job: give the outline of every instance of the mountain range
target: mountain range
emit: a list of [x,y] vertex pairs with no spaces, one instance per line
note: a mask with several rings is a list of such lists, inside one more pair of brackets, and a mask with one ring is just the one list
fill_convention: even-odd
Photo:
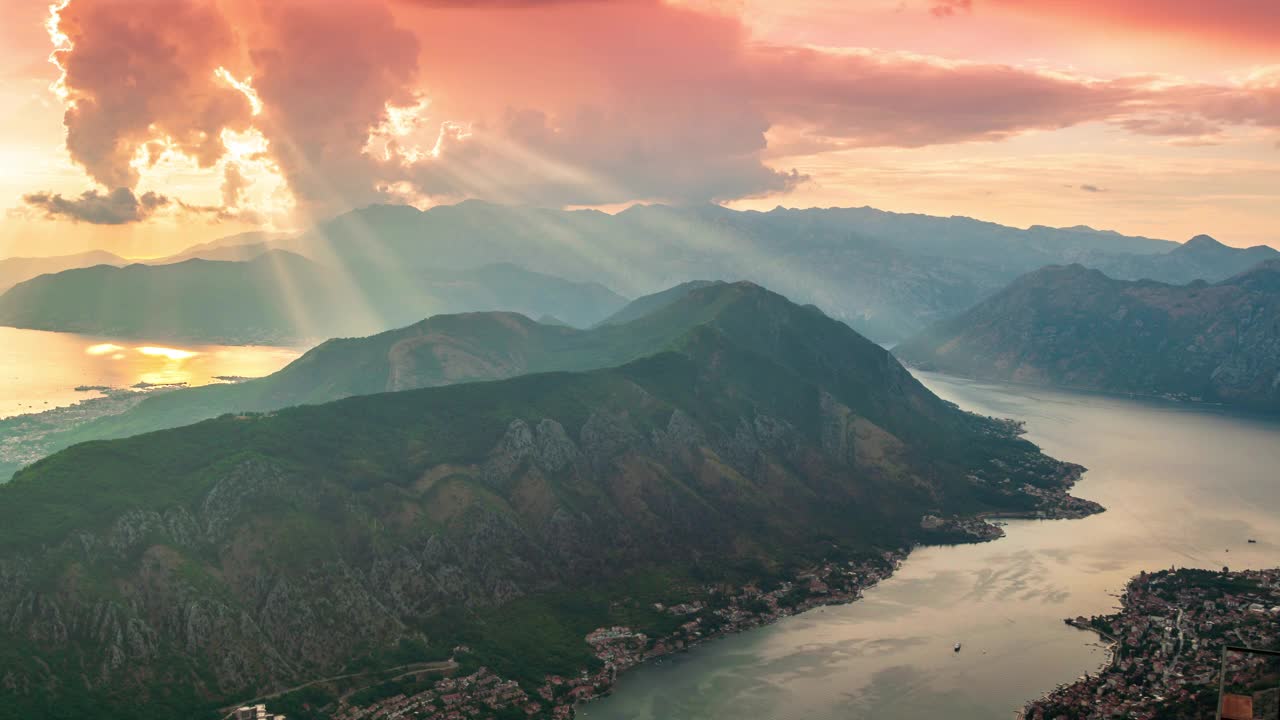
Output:
[[898,339],[999,289],[1022,272],[1104,248],[1127,253],[1160,253],[1176,244],[1078,228],[1020,230],[968,219],[892,214],[868,208],[754,211],[735,211],[713,205],[681,207],[639,205],[615,214],[505,206],[471,201],[420,211],[406,206],[374,206],[351,212],[277,245],[358,274],[394,281],[411,268],[465,268],[510,261],[530,269],[573,280],[599,282],[628,296],[646,295],[689,280],[754,280],[802,303],[814,304],[880,342]]
[[1274,254],[1268,247],[1234,249],[1200,236],[1186,245],[1083,227],[1018,229],[966,218],[890,213],[870,208],[776,209],[767,212],[735,211],[714,205],[684,206],[638,205],[615,214],[505,206],[471,201],[422,211],[402,206],[375,206],[351,212],[276,245],[329,263],[385,278],[394,278],[406,268],[465,268],[505,261],[563,278],[601,283],[631,297],[649,294],[685,281],[750,279],[774,289],[801,303],[813,304],[879,342],[896,342],[997,292],[1020,275],[1050,264],[1080,263],[1129,277],[1174,282],[1222,280]]
[[1198,280],[1217,282],[1227,279],[1269,260],[1280,259],[1280,251],[1265,245],[1242,248],[1232,248],[1207,235],[1199,235],[1165,253],[1154,255],[1111,254],[1091,253],[1080,259],[1080,264],[1100,270],[1110,277],[1127,280],[1149,279],[1171,284],[1186,284]]
[[1096,230],[1088,227],[1019,229],[965,218],[890,213],[870,208],[736,211],[713,205],[687,206],[638,205],[612,215],[595,211],[563,211],[469,201],[422,211],[406,206],[377,205],[346,213],[298,235],[247,233],[208,243],[148,263],[156,266],[194,259],[249,262],[268,250],[285,250],[308,257],[334,274],[336,294],[368,316],[354,335],[404,325],[431,313],[502,309],[585,328],[609,314],[595,311],[595,302],[561,303],[559,311],[514,305],[515,299],[497,294],[498,282],[479,282],[483,290],[459,290],[459,296],[437,297],[426,284],[439,284],[482,267],[506,265],[632,297],[653,293],[686,281],[751,279],[804,303],[813,304],[879,342],[894,343],[995,293],[1020,275],[1050,264],[1080,263],[1119,278],[1183,283],[1198,279],[1216,283],[1277,254],[1270,247],[1231,248],[1203,235],[1183,244]]
[[[486,312],[434,316],[413,325],[368,337],[327,340],[271,376],[240,382],[174,390],[153,395],[121,412],[70,425],[47,426],[36,416],[0,420],[0,442],[22,444],[26,457],[46,455],[79,442],[125,437],[185,425],[233,412],[267,412],[295,405],[324,403],[355,395],[374,394],[484,380],[498,380],[536,372],[589,370],[619,365],[644,356],[671,343],[716,312],[696,290],[723,287],[725,282],[691,282],[633,302],[589,331],[535,321],[514,312]],[[0,483],[6,480],[20,465],[0,462]]]
[[221,261],[193,259],[162,265],[133,264],[123,267],[103,265],[43,275],[19,284],[0,296],[0,324],[15,327],[162,340],[230,344],[292,344],[318,338],[365,334],[397,326],[433,313],[499,309],[553,316],[569,324],[590,325],[620,309],[628,301],[600,284],[572,282],[503,263],[451,272],[424,271],[381,278],[374,274],[340,271],[287,250],[267,250],[246,261]]
[[1123,281],[1079,265],[1048,267],[1024,276],[1000,293],[952,319],[941,322],[893,349],[899,358],[922,368],[981,378],[1216,402],[1267,411],[1280,410],[1280,260],[1271,260],[1222,282],[1170,285],[1149,280]]
[[[334,341],[302,359],[273,381],[278,389],[294,381],[310,392],[368,391],[424,382],[574,366],[600,369],[544,372],[498,380],[374,394],[262,413],[238,413],[159,433],[77,445],[33,465],[0,488],[0,618],[0,717],[213,718],[219,705],[322,677],[448,657],[463,642],[476,661],[522,683],[583,668],[592,661],[581,627],[670,622],[634,594],[658,576],[666,593],[736,575],[751,580],[790,566],[898,548],[932,537],[923,517],[1050,510],[1081,469],[1044,456],[1009,423],[969,414],[931,394],[886,351],[833,319],[750,283],[701,286],[629,323],[588,331],[542,326],[509,314],[455,316],[368,341]],[[321,717],[327,698],[308,695],[309,716]]]

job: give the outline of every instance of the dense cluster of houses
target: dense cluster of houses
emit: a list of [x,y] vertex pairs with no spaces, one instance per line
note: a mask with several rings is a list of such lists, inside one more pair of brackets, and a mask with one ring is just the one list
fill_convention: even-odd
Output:
[[[1058,718],[1157,718],[1175,720],[1213,716],[1218,707],[1219,681],[1224,665],[1224,648],[1228,646],[1274,650],[1280,647],[1280,569],[1232,572],[1224,568],[1222,573],[1182,570],[1140,575],[1128,585],[1120,614],[1068,620],[1069,624],[1096,631],[1113,643],[1110,664],[1098,674],[1059,688],[1026,708],[1024,715],[1028,720],[1054,720]],[[1235,708],[1260,708],[1280,701],[1280,660],[1264,655],[1228,651],[1225,664],[1226,705]],[[1227,709],[1223,718],[1242,711]],[[1252,720],[1254,712],[1249,709],[1244,720]]]

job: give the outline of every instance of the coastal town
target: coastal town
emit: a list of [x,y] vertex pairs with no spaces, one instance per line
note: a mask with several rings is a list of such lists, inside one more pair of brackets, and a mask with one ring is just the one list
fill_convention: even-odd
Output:
[[[1112,644],[1110,660],[1103,670],[1057,689],[1026,707],[1022,715],[1026,720],[1056,720],[1060,718],[1117,718],[1186,720],[1213,717],[1218,710],[1220,674],[1226,659],[1222,717],[1237,720],[1276,718],[1280,692],[1280,661],[1273,652],[1280,649],[1280,569],[1235,571],[1223,568],[1221,572],[1187,569],[1142,573],[1128,584],[1119,614],[1065,620],[1068,624],[1097,633]],[[1224,652],[1226,647],[1251,648],[1272,653]]]
[[[690,649],[712,639],[766,625],[818,607],[851,603],[899,568],[910,548],[882,552],[859,561],[827,561],[769,585],[751,583],[740,586],[708,584],[694,591],[699,597],[670,604],[654,603],[652,609],[680,622],[673,632],[656,638],[627,625],[596,628],[583,638],[596,662],[594,671],[585,669],[575,675],[547,675],[538,685],[520,683],[470,661],[471,648],[457,646],[447,665],[470,670],[440,678],[440,672],[423,670],[404,673],[390,683],[382,682],[345,692],[326,716],[339,720],[465,720],[469,718],[516,718],[568,720],[575,716],[575,705],[609,694],[621,673],[637,665]],[[937,543],[993,541],[1004,536],[1002,518],[1079,518],[1104,510],[1099,504],[1068,495],[1067,491],[1083,469],[1073,466],[1067,468],[1059,486],[1048,490],[1026,485],[1021,490],[1037,498],[1037,509],[1026,513],[943,517],[926,513],[920,520],[921,540]]]
[[123,413],[134,407],[152,393],[165,390],[124,389],[106,388],[95,386],[80,386],[76,391],[101,393],[99,397],[90,397],[72,405],[0,419],[0,482],[6,482],[13,472],[50,454],[57,448],[54,440],[59,434],[101,418]]
[[[333,714],[334,720],[391,720],[398,717],[425,720],[462,720],[466,718],[549,718],[563,720],[574,717],[574,705],[609,693],[621,672],[642,663],[691,648],[712,639],[768,624],[820,606],[842,604],[857,600],[866,589],[888,577],[906,557],[905,552],[886,551],[862,562],[827,562],[767,589],[753,583],[738,588],[712,584],[701,588],[702,598],[673,605],[655,604],[652,609],[681,621],[675,632],[663,637],[650,637],[628,626],[599,627],[583,638],[599,663],[596,672],[585,671],[575,676],[548,675],[540,686],[528,689],[483,667],[465,676],[445,677],[412,694],[398,693],[361,706],[344,700]],[[470,649],[455,647],[455,659],[463,659]]]

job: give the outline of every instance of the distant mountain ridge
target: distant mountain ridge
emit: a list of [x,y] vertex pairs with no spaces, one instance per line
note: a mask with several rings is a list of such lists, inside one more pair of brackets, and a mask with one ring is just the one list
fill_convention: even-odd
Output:
[[407,206],[377,205],[348,213],[276,245],[335,267],[355,268],[352,273],[393,278],[414,269],[453,269],[507,262],[575,281],[601,283],[627,296],[647,295],[690,280],[754,280],[807,304],[814,304],[877,340],[892,341],[982,299],[1020,274],[1047,264],[1067,262],[1104,248],[1113,253],[1159,254],[1177,246],[1173,243],[1081,228],[1059,229],[1040,227],[1023,230],[970,219],[890,213],[869,208],[777,209],[768,212],[736,211],[713,205],[678,207],[640,204],[613,215],[589,210],[568,211],[496,205],[475,200],[421,211]]
[[1079,265],[1048,267],[1022,277],[1000,293],[956,317],[939,323],[893,349],[896,355],[912,365],[974,377],[1217,402],[1266,411],[1280,411],[1280,260],[1271,260],[1214,285],[1201,281],[1185,285],[1170,285],[1148,280],[1123,282]]
[[689,206],[636,205],[614,215],[588,210],[569,211],[496,205],[475,200],[421,211],[409,206],[376,205],[347,213],[294,236],[256,231],[202,244],[150,264],[167,264],[190,258],[245,261],[273,248],[299,253],[338,273],[339,282],[381,322],[360,327],[360,333],[408,324],[431,313],[497,309],[515,310],[534,317],[551,316],[578,327],[594,324],[617,308],[595,313],[596,302],[560,303],[556,309],[515,305],[516,296],[499,294],[494,283],[446,292],[443,298],[423,289],[424,275],[436,284],[479,267],[508,264],[575,283],[604,286],[627,296],[647,295],[692,279],[754,280],[831,314],[880,342],[896,342],[989,296],[1022,274],[1047,265],[1080,263],[1123,279],[1151,279],[1174,283],[1223,280],[1277,253],[1268,247],[1233,249],[1201,235],[1184,245],[1079,226],[1060,229],[1037,225],[1024,230],[967,218],[884,212],[873,208],[775,209],[767,212],[736,211],[713,205]]
[[572,282],[505,263],[452,271],[392,272],[391,276],[351,267],[334,268],[286,250],[264,249],[250,259],[237,261],[192,259],[161,265],[134,264],[119,268],[104,265],[44,275],[19,284],[0,297],[0,324],[15,327],[129,337],[229,344],[292,344],[323,337],[362,335],[402,325],[434,313],[485,310],[511,310],[537,316],[549,314],[576,325],[589,326],[625,305],[628,300],[598,283]]
[[1199,280],[1218,282],[1243,272],[1265,261],[1280,258],[1280,251],[1265,245],[1242,248],[1232,248],[1207,235],[1199,235],[1165,253],[1157,255],[1133,255],[1087,256],[1080,261],[1087,266],[1097,268],[1113,278],[1130,280],[1149,279],[1172,284],[1184,284]]
[[[661,627],[673,620],[626,590],[663,577],[664,587],[703,586],[737,574],[755,580],[793,564],[876,555],[936,536],[924,516],[1050,510],[1081,469],[1044,456],[1008,423],[971,415],[932,395],[884,350],[843,325],[751,284],[705,286],[686,295],[686,311],[649,315],[650,354],[622,365],[584,372],[556,372],[359,397],[265,414],[239,414],[131,439],[80,444],[30,467],[0,489],[0,645],[9,683],[0,683],[0,715],[39,716],[50,706],[69,718],[217,718],[217,706],[325,677],[448,657],[466,643],[468,658],[532,688],[548,673],[575,675],[593,661],[581,628],[636,623]],[[579,338],[590,334],[543,327],[530,342],[535,348],[559,331]],[[482,318],[491,331],[513,316]],[[634,321],[617,341],[639,336]],[[571,593],[573,602],[542,602]]]
[[128,264],[128,260],[109,252],[99,250],[78,254],[50,257],[13,257],[0,259],[0,293],[4,292],[15,285],[41,275],[59,272],[70,269],[100,265],[122,266]]
[[105,265],[69,270],[20,283],[0,297],[0,324],[24,328],[128,337],[183,340],[212,343],[285,344],[320,329],[322,324],[337,331],[358,328],[357,320],[340,303],[330,302],[332,285],[315,262],[296,254],[275,250],[243,263],[194,259],[160,267],[134,263],[120,268]]

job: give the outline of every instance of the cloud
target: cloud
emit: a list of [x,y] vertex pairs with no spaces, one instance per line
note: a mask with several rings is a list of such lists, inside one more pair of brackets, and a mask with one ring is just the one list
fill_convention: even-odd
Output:
[[95,190],[85,191],[77,198],[69,199],[60,194],[41,192],[24,195],[25,204],[43,211],[47,217],[68,219],[73,221],[102,225],[120,225],[144,220],[158,210],[170,204],[169,198],[150,191],[136,197],[131,189],[121,187],[106,193]]
[[[808,179],[782,162],[786,147],[811,154],[854,147],[913,147],[1000,139],[1091,122],[1110,122],[1136,133],[1199,143],[1219,128],[1243,125],[1280,127],[1280,71],[1263,69],[1236,84],[1208,85],[1151,77],[1097,79],[1012,65],[959,62],[921,55],[761,43],[737,16],[652,0],[447,2],[404,0],[256,3],[243,0],[72,0],[61,15],[70,46],[57,57],[66,70],[68,145],[72,157],[106,188],[134,188],[148,164],[168,151],[185,153],[207,168],[223,162],[222,208],[180,204],[215,218],[244,217],[245,175],[223,145],[224,132],[260,131],[271,168],[277,168],[303,211],[316,216],[387,199],[440,200],[473,197],[547,205],[604,204],[640,200],[687,202],[716,201],[786,192]],[[969,10],[968,0],[943,0],[932,5],[941,17]],[[985,3],[1019,4],[1023,0],[977,0],[975,12]],[[155,3],[156,12],[137,12],[138,2]]]
[[1089,184],[1083,184],[1079,186],[1080,190],[1090,193],[1099,193],[1106,192],[1105,189],[1095,185]]
[[239,207],[244,195],[245,190],[250,183],[241,171],[239,165],[233,162],[225,164],[224,173],[224,178],[221,188],[223,206],[227,208],[235,208]]
[[1196,115],[1164,113],[1153,115],[1143,115],[1126,118],[1118,122],[1121,126],[1132,132],[1151,135],[1174,136],[1200,136],[1217,135],[1223,130],[1221,125]]
[[414,35],[399,26],[384,3],[283,1],[263,4],[259,15],[253,19],[258,30],[250,39],[249,53],[253,66],[253,84],[265,108],[258,122],[296,197],[316,212],[326,212],[385,199],[375,188],[383,172],[363,151],[371,128],[386,119],[388,105],[407,105],[413,101],[418,73],[418,45]]
[[85,168],[90,177],[109,188],[136,188],[140,175],[133,162],[143,145],[158,138],[210,168],[224,152],[219,134],[223,128],[246,129],[250,123],[251,109],[245,97],[214,77],[215,69],[235,56],[235,35],[215,3],[208,0],[74,0],[61,10],[59,28],[67,38],[71,48],[56,54],[63,71],[68,104],[64,119],[67,130],[67,147],[72,159]]
[[934,4],[930,8],[930,12],[936,17],[944,18],[953,16],[961,12],[968,12],[972,10],[972,4],[973,0],[935,0]]
[[1153,34],[1180,36],[1201,42],[1209,41],[1227,45],[1246,45],[1275,52],[1280,34],[1280,4],[1269,0],[1162,0],[1158,4],[1148,0],[1074,0],[1070,2],[1046,2],[1042,0],[977,0],[976,6],[979,11],[984,5],[1012,9],[1031,15],[1040,16],[1081,27],[1090,27],[1113,33],[1117,30],[1128,31],[1148,37]]
[[1102,82],[996,64],[961,63],[920,56],[863,51],[834,52],[809,48],[769,47],[757,49],[752,56],[749,75],[760,104],[775,122],[808,128],[812,136],[843,140],[851,146],[919,147],[933,144],[997,140],[1031,130],[1049,130],[1121,116],[1143,103],[1146,90],[1132,79]]

